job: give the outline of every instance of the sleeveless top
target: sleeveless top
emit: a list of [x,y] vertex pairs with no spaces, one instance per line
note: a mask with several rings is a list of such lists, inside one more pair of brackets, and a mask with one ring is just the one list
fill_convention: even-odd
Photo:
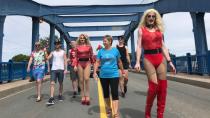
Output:
[[145,50],[157,49],[162,47],[162,43],[163,37],[161,32],[159,31],[161,30],[156,30],[155,32],[151,32],[145,27],[141,27],[142,33],[142,46],[144,49]]
[[125,46],[121,47],[119,47],[118,45],[116,46],[120,53],[122,62],[125,63],[127,63],[127,59],[126,56],[127,52],[126,54],[126,50]]
[[64,59],[65,51],[60,49],[59,51],[53,51],[52,53],[53,57],[52,64],[52,69],[50,70],[64,70]]

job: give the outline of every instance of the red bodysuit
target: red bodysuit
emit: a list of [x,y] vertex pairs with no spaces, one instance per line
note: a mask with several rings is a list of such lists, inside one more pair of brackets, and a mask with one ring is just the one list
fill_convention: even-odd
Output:
[[76,64],[76,48],[74,49],[70,49],[69,52],[69,56],[70,60],[69,65],[73,66],[73,68]]
[[84,70],[85,68],[87,65],[87,64],[91,62],[92,63],[94,63],[93,55],[93,51],[91,46],[89,45],[78,45],[76,48],[76,61],[77,65],[80,65]]
[[[162,42],[163,38],[162,33],[158,30],[154,31],[156,32],[151,32],[145,27],[141,27],[142,33],[142,46],[144,50],[153,50],[162,48]],[[155,68],[159,68],[157,67],[162,63],[163,59],[163,55],[161,51],[160,53],[152,54],[144,54],[144,56],[147,60],[151,62]]]

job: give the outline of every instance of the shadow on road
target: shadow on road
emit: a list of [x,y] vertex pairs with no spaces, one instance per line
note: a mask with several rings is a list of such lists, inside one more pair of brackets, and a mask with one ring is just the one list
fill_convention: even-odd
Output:
[[122,108],[121,110],[120,108],[120,113],[122,117],[120,118],[144,118],[144,112],[142,112],[142,111],[129,108]]
[[[41,98],[44,100],[49,99],[50,95],[49,97],[49,94],[41,94]],[[36,99],[37,97],[37,95],[30,95],[32,96],[28,96],[27,99],[31,100],[32,99]]]
[[135,94],[142,96],[147,96],[147,92],[143,91],[134,91]]
[[88,113],[89,115],[93,115],[95,113],[100,113],[99,106],[97,105],[98,106],[93,106],[88,109]]

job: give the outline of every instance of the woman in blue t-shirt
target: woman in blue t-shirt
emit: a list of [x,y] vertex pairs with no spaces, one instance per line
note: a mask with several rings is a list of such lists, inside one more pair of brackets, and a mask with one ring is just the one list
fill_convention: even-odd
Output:
[[118,93],[119,77],[118,64],[124,76],[124,72],[122,64],[120,57],[121,57],[119,52],[117,48],[115,48],[111,47],[113,41],[112,36],[108,35],[105,35],[103,41],[104,48],[100,49],[97,55],[97,57],[94,69],[94,77],[97,81],[98,77],[97,74],[97,70],[100,64],[100,75],[99,75],[102,87],[106,105],[107,112],[108,116],[111,112],[110,99],[109,88],[111,88],[111,94],[113,102],[113,110],[114,118],[119,118],[118,107],[119,98]]

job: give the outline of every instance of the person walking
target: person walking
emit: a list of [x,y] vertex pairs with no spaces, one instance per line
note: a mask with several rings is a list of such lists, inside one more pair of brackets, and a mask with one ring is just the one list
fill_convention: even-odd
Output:
[[67,72],[67,59],[65,51],[62,49],[61,48],[61,41],[59,40],[55,40],[54,45],[55,43],[55,50],[51,52],[47,59],[48,59],[48,60],[52,58],[52,66],[51,70],[50,87],[50,97],[47,103],[45,104],[50,105],[56,104],[55,103],[54,94],[55,88],[55,84],[57,81],[58,79],[59,85],[59,92],[58,99],[59,101],[63,101],[63,95],[62,97],[63,88],[63,84],[64,74],[68,73]]
[[41,90],[42,80],[44,79],[45,71],[45,67],[47,56],[47,52],[41,49],[41,45],[40,42],[36,42],[35,45],[35,49],[31,54],[28,64],[27,68],[27,72],[30,72],[31,70],[31,66],[33,62],[32,77],[33,75],[33,77],[36,81],[36,91],[37,95],[36,102],[40,102],[41,100]]
[[128,70],[131,66],[130,63],[130,58],[129,54],[128,49],[125,45],[125,37],[123,36],[119,36],[118,38],[118,42],[119,42],[117,46],[116,46],[120,53],[121,57],[121,59],[123,66],[125,74],[125,77],[123,77],[121,71],[119,71],[120,73],[120,83],[119,81],[120,85],[120,88],[122,97],[125,97],[125,95],[127,91],[128,75]]
[[81,34],[76,41],[76,64],[74,68],[78,73],[79,77],[79,83],[81,91],[81,104],[84,105],[90,105],[90,97],[89,84],[90,74],[91,66],[94,62],[94,59],[92,47],[90,43],[90,41],[87,35],[83,34]]
[[[95,80],[98,80],[98,76],[99,78],[100,76],[100,81],[102,86],[104,98],[105,98],[105,102],[107,111],[107,115],[110,115],[112,110],[111,108],[110,99],[110,88],[111,90],[111,94],[113,102],[112,101],[113,105],[112,107],[113,109],[113,114],[114,118],[119,118],[119,100],[118,91],[119,79],[120,75],[118,69],[118,64],[122,73],[124,77],[125,75],[125,74],[120,57],[121,57],[119,52],[117,48],[112,47],[112,43],[113,41],[112,36],[108,35],[105,35],[103,41],[104,48],[100,49],[97,55],[95,64],[94,69],[94,76]],[[100,65],[100,72],[99,77],[97,74],[97,70]]]
[[157,95],[157,118],[163,118],[164,116],[164,112],[166,100],[167,90],[167,84],[166,73],[167,71],[166,66],[166,62],[168,63],[171,69],[176,74],[176,70],[171,60],[168,50],[165,45],[163,39],[163,22],[161,17],[158,11],[154,9],[149,9],[144,12],[144,13],[141,19],[138,34],[139,32],[139,37],[137,41],[136,57],[136,61],[135,68],[139,71],[141,70],[140,63],[140,58],[142,53],[141,49],[144,49],[144,60],[143,58],[144,67],[148,80],[148,88],[146,104],[145,111],[145,118],[151,118],[151,111],[154,99]]

